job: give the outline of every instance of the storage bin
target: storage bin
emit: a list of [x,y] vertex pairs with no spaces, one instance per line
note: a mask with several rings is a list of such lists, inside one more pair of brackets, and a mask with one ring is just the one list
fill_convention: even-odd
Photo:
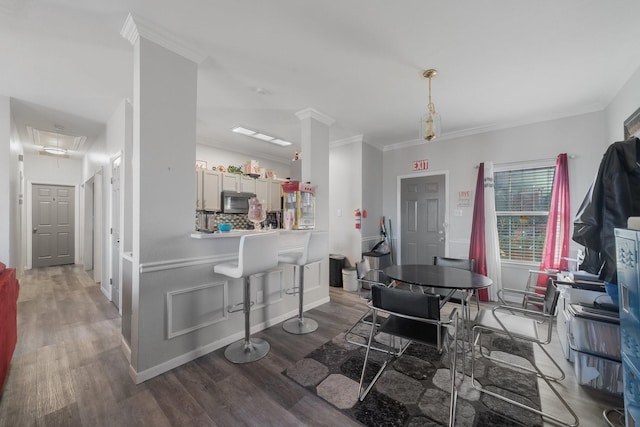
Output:
[[[571,317],[569,331],[572,343],[572,348],[575,350],[606,357],[620,361],[621,359],[621,345],[619,320],[616,313],[584,307],[574,304],[570,304],[568,311]],[[558,322],[558,329],[560,332],[560,319]]]
[[574,371],[579,384],[621,396],[624,390],[623,381],[623,374],[622,363],[605,358],[577,351],[575,351]]
[[353,292],[358,290],[357,273],[355,267],[348,267],[342,269],[343,277],[343,286],[344,290]]
[[559,310],[557,317],[557,331],[564,357],[568,360],[573,362],[572,357],[571,349],[569,343],[569,331],[571,316],[566,310]]

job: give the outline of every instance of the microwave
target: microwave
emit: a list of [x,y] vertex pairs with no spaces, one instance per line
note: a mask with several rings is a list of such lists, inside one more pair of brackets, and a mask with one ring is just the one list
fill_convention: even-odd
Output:
[[249,209],[249,199],[255,197],[255,194],[251,193],[236,192],[230,191],[223,191],[221,194],[221,208],[223,213],[228,213],[247,214]]

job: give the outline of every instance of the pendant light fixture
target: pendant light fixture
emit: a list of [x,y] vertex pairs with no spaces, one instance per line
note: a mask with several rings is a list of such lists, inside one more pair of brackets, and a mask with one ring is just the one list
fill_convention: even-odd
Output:
[[434,103],[432,102],[431,87],[431,79],[437,75],[437,70],[433,69],[429,69],[423,72],[423,77],[428,79],[428,113],[421,119],[421,137],[427,141],[431,141],[437,138],[440,134],[441,121],[440,116],[436,111]]

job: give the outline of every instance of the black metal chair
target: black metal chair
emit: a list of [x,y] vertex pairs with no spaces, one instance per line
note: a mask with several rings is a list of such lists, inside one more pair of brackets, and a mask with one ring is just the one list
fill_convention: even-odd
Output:
[[[370,329],[360,382],[358,396],[362,402],[391,360],[402,355],[411,342],[418,342],[434,348],[439,352],[447,350],[450,358],[451,394],[450,403],[449,426],[453,426],[455,421],[455,411],[457,399],[456,376],[457,350],[457,309],[454,309],[446,320],[440,320],[440,300],[438,295],[409,292],[404,290],[377,285],[373,285],[371,291],[371,300],[368,304],[372,312],[373,319]],[[392,346],[387,352],[387,358],[368,386],[364,388],[365,375],[370,352],[373,348],[374,337],[380,333],[385,333],[392,337]],[[397,347],[394,342],[396,337],[406,342],[403,346]],[[378,324],[378,316],[381,312],[388,316]],[[449,329],[452,329],[453,344],[450,339],[451,335]]]
[[[577,426],[579,422],[577,416],[564,399],[550,382],[564,380],[565,375],[562,369],[543,346],[550,343],[552,338],[554,316],[559,296],[559,292],[555,283],[550,283],[546,288],[541,311],[528,309],[511,305],[498,305],[490,309],[483,309],[479,311],[475,319],[473,329],[473,340],[471,364],[471,382],[475,388],[482,392],[547,418],[563,425]],[[542,372],[535,362],[531,362],[534,370],[502,360],[483,353],[481,345],[479,345],[479,351],[481,356],[503,364],[534,373],[546,383],[573,418],[573,422],[566,422],[555,416],[543,412],[539,409],[527,405],[482,387],[474,381],[476,345],[481,344],[481,336],[485,332],[491,332],[508,336],[512,340],[519,339],[535,343],[548,357],[560,373],[560,376],[551,376]]]
[[[371,294],[371,290],[372,286],[377,285],[388,287],[389,286],[394,286],[395,282],[387,278],[384,274],[382,270],[372,269],[367,259],[356,262],[356,270],[358,286],[358,295],[360,299],[364,299],[370,302]],[[371,324],[372,320],[371,307],[345,332],[345,340],[350,343],[364,347],[366,347],[366,340],[368,336],[362,326]],[[383,348],[373,347],[377,350],[387,352],[387,347]]]
[[[475,263],[475,260],[471,259],[464,259],[434,256],[433,264],[445,267],[451,267],[473,272]],[[465,320],[470,320],[470,309],[468,304],[474,292],[456,291],[449,301],[461,303],[463,307],[466,311],[462,313]],[[476,295],[476,305],[478,310],[480,310],[479,301]],[[436,294],[441,292],[436,290]]]

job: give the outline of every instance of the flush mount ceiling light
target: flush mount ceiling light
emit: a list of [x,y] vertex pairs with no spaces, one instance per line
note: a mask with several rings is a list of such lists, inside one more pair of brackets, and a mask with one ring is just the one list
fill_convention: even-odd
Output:
[[242,127],[239,126],[232,129],[233,132],[248,136],[280,146],[287,146],[292,145],[292,143],[266,134]]
[[51,146],[46,146],[48,147],[43,147],[43,151],[47,152],[46,153],[58,155],[63,155],[67,153],[68,152],[64,149],[59,147]]
[[440,116],[436,111],[434,103],[432,102],[431,89],[431,79],[437,75],[437,70],[433,69],[429,69],[423,72],[423,77],[428,79],[428,112],[421,120],[421,137],[427,141],[431,141],[437,138],[440,134],[440,130],[441,120]]

